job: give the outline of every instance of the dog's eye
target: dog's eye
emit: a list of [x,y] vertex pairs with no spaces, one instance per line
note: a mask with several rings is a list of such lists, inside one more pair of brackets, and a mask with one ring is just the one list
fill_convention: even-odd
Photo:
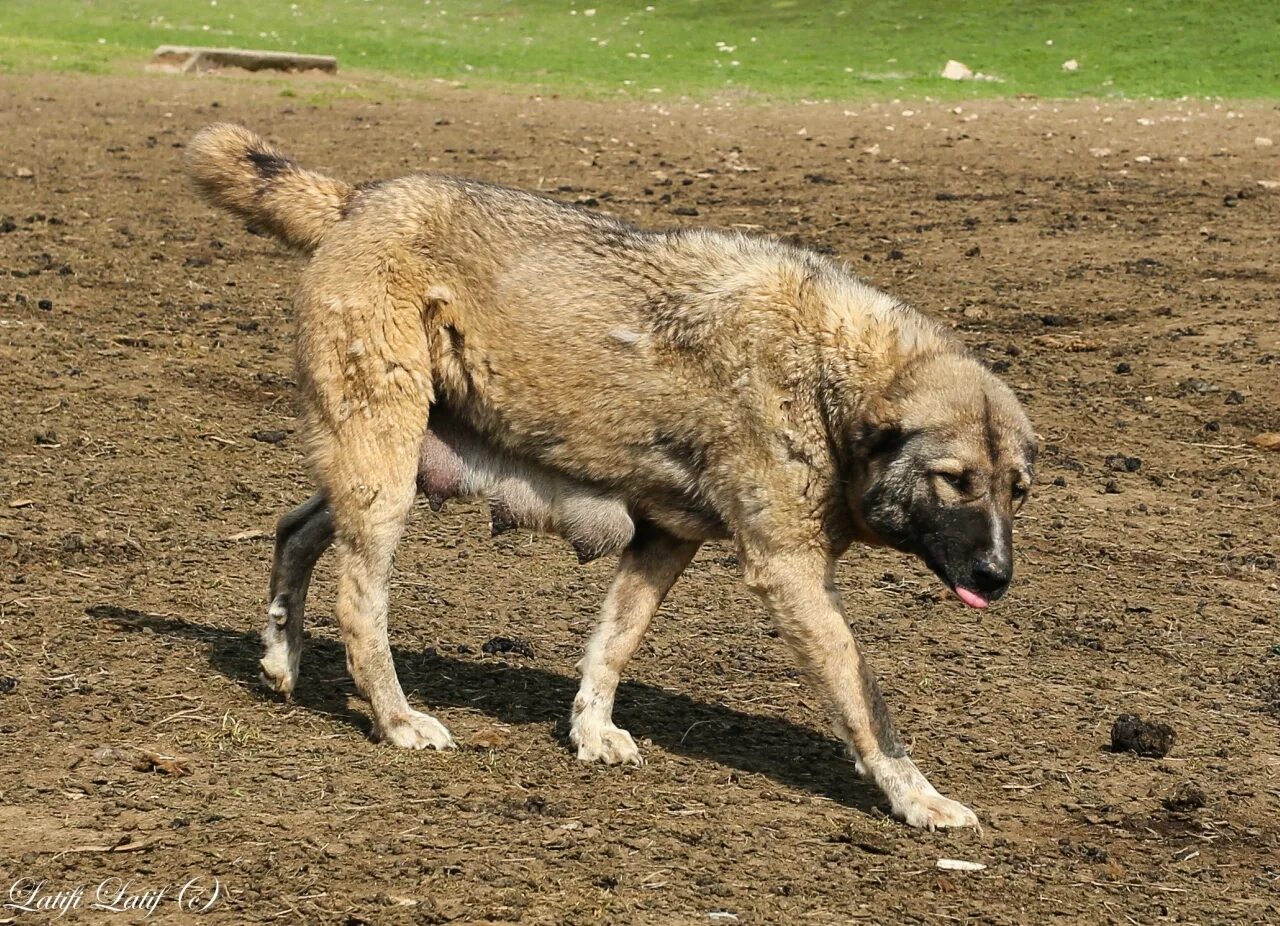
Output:
[[962,493],[966,492],[968,481],[965,474],[945,471],[938,471],[933,474],[956,491]]
[[1020,503],[1026,500],[1029,493],[1028,487],[1019,483],[1015,483],[1012,488],[1012,497],[1013,501]]

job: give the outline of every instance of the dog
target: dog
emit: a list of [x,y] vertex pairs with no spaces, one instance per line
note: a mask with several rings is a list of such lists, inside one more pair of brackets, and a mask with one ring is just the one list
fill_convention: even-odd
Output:
[[944,327],[859,280],[839,262],[768,237],[700,229],[651,231],[530,193],[455,177],[426,173],[357,187],[310,171],[245,128],[221,123],[202,130],[186,148],[186,170],[206,199],[310,256],[296,294],[296,366],[307,455],[322,492],[280,521],[262,666],[266,683],[286,696],[296,686],[306,591],[315,560],[331,542],[339,557],[336,614],[354,683],[372,707],[374,738],[407,748],[450,748],[453,738],[435,718],[411,708],[396,675],[387,635],[388,586],[395,548],[418,489],[436,504],[458,494],[491,496],[495,529],[524,524],[565,534],[585,558],[618,551],[617,570],[583,659],[569,735],[580,760],[640,764],[636,743],[612,718],[618,680],[666,594],[705,540],[732,540],[748,586],[760,597],[807,678],[823,692],[859,773],[871,778],[907,825],[926,828],[977,826],[972,810],[939,794],[908,756],[870,668],[852,635],[833,577],[836,560],[854,543],[887,545],[918,557],[969,607],[984,608],[1005,593],[1013,573],[1012,523],[1032,484],[1037,442],[1018,398]]

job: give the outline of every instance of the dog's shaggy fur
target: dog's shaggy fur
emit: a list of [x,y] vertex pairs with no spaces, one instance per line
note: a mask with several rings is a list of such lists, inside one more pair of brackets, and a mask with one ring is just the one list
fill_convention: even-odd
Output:
[[355,683],[371,703],[377,737],[401,746],[445,748],[453,742],[439,721],[410,707],[397,679],[387,639],[387,590],[393,555],[418,485],[437,503],[454,494],[490,494],[495,501],[495,527],[525,523],[565,533],[585,558],[620,549],[618,570],[584,660],[570,735],[582,759],[638,763],[636,744],[611,718],[618,679],[666,593],[705,539],[733,538],[749,585],[761,596],[799,663],[832,704],[836,729],[903,820],[924,827],[976,825],[972,811],[938,794],[908,757],[848,625],[833,580],[834,561],[854,542],[886,543],[920,556],[971,606],[984,607],[1007,587],[1012,569],[1011,520],[1030,483],[1036,442],[1015,396],[939,325],[859,281],[837,262],[768,238],[701,230],[650,232],[528,193],[451,177],[423,174],[357,188],[307,171],[245,129],[215,124],[188,147],[188,170],[206,197],[312,256],[297,293],[297,368],[309,454],[322,494],[281,521],[263,668],[268,684],[287,694],[296,682],[305,594],[312,564],[332,539],[339,557],[337,614]]

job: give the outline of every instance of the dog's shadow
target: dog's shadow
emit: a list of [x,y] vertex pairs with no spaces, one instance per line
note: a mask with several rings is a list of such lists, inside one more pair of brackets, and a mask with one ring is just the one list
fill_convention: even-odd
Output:
[[[637,682],[625,682],[617,690],[623,727],[673,753],[708,760],[749,773],[761,774],[787,786],[814,793],[865,812],[884,807],[874,786],[859,779],[851,762],[842,759],[842,746],[832,739],[784,719],[755,715]],[[552,723],[567,745],[567,712],[576,691],[576,680],[535,667],[512,664],[486,655],[471,660],[430,651],[426,653],[395,649],[397,671],[405,688],[430,707],[444,705],[480,710],[507,724]],[[198,640],[210,646],[210,661],[223,675],[263,698],[271,697],[258,681],[259,635],[253,631],[236,631],[101,603],[86,609],[88,615],[126,629]],[[368,733],[369,719],[348,708],[348,695],[354,690],[345,670],[345,655],[339,642],[311,635],[305,643],[304,670],[293,702],[307,708],[340,717]],[[316,679],[342,679],[341,684],[317,683]]]

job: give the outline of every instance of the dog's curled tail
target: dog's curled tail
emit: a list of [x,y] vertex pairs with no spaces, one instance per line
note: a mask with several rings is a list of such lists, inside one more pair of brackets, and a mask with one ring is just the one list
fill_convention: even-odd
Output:
[[272,233],[288,244],[309,253],[315,250],[331,227],[341,220],[343,209],[355,192],[351,185],[301,168],[294,160],[242,126],[220,123],[208,126],[199,132],[187,146],[185,160],[187,172],[201,192],[209,201],[245,219],[252,228]]

